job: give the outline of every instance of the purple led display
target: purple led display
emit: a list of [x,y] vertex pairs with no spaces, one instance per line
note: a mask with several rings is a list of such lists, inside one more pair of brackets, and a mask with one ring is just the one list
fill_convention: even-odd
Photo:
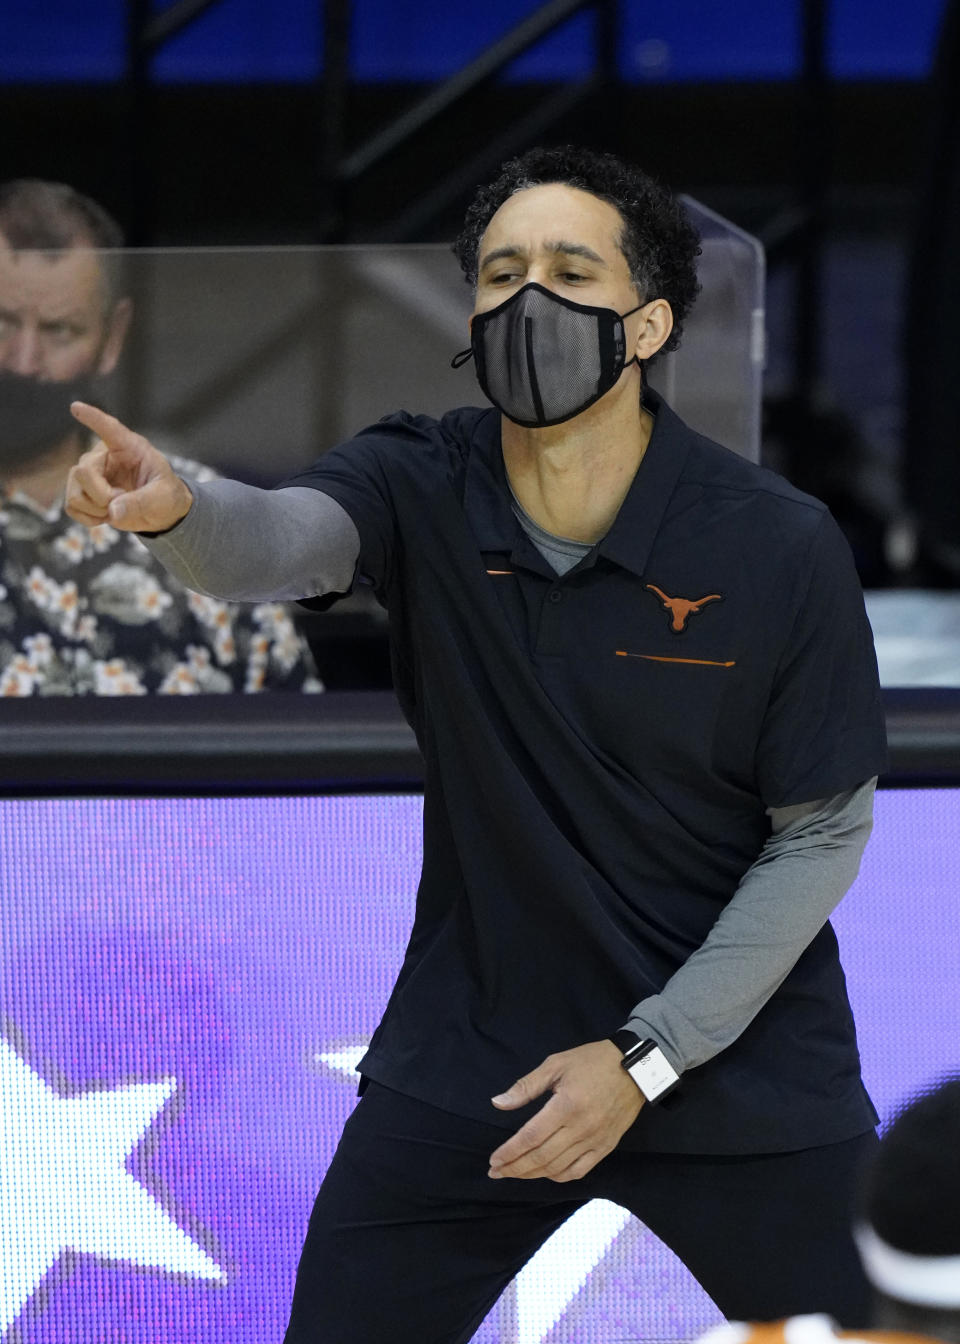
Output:
[[[378,1019],[401,957],[411,916],[419,859],[420,798],[367,796],[319,798],[7,801],[0,803],[0,856],[4,886],[0,940],[0,1338],[27,1344],[259,1344],[281,1339],[296,1261],[312,1199],[355,1095],[352,1064]],[[876,830],[859,880],[836,919],[858,1021],[867,1082],[884,1116],[914,1090],[960,1067],[960,953],[955,906],[960,883],[960,792],[910,791],[879,795]],[[510,1289],[477,1335],[482,1344],[544,1344],[687,1339],[718,1319],[716,1309],[664,1247],[613,1206],[597,1204],[580,1213],[577,1228],[558,1234]]]

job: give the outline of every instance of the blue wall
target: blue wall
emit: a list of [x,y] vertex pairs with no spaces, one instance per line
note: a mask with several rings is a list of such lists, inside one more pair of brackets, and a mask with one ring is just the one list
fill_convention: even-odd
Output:
[[[621,71],[628,81],[692,81],[785,79],[796,73],[798,54],[798,0],[625,0]],[[318,0],[223,0],[174,40],[156,61],[155,76],[169,82],[310,80],[318,72],[321,40]],[[537,6],[532,0],[355,0],[353,70],[360,81],[432,80],[448,75]],[[30,4],[3,0],[0,82],[112,81],[123,69],[125,0],[48,0]],[[921,79],[927,74],[944,0],[833,0],[830,42],[833,73],[844,79]],[[573,77],[587,68],[592,38],[591,20],[581,15],[515,66],[512,75],[528,80]]]

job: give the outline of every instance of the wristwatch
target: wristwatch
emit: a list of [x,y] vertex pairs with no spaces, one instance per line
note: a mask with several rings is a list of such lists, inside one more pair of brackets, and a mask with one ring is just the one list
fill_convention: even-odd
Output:
[[629,1028],[621,1028],[609,1038],[623,1053],[622,1066],[630,1075],[648,1104],[658,1103],[674,1091],[680,1081],[680,1077],[656,1042],[650,1039],[642,1039]]

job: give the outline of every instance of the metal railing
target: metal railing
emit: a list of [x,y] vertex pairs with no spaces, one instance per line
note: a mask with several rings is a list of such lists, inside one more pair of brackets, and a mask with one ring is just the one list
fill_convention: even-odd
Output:
[[[364,691],[301,697],[294,695],[98,698],[52,697],[0,702],[0,797],[218,795],[420,791],[423,784],[423,763],[414,738],[392,693]],[[890,750],[890,769],[880,782],[885,787],[955,787],[960,784],[960,697],[950,688],[887,688],[883,693]]]
[[352,0],[327,0],[325,11],[325,137],[323,175],[328,196],[332,204],[323,241],[345,241],[349,232],[349,188],[391,154],[450,112],[469,95],[492,81],[514,61],[579,13],[592,10],[594,17],[593,71],[585,79],[564,85],[544,96],[538,106],[450,170],[437,185],[379,228],[368,241],[406,242],[414,238],[486,172],[511,153],[532,143],[584,100],[602,90],[615,89],[618,83],[619,0],[547,0],[453,75],[436,86],[352,152],[344,153],[343,119],[349,75],[348,28]]
[[[357,147],[348,149],[347,102],[351,81],[350,27],[354,0],[322,0],[323,59],[319,63],[317,162],[312,168],[318,187],[317,243],[351,240],[350,199],[353,186],[404,144],[453,110],[470,94],[493,81],[511,63],[582,11],[594,12],[593,70],[587,77],[546,93],[538,106],[454,167],[427,193],[404,207],[365,241],[407,242],[495,163],[546,133],[551,126],[590,96],[617,87],[620,0],[547,0],[448,79],[441,82]],[[150,72],[152,59],[166,43],[222,0],[178,0],[154,14],[149,0],[127,0],[127,97],[125,170],[128,194],[127,233],[133,247],[151,243],[152,186],[151,149],[154,127],[151,113]]]
[[[347,113],[351,79],[350,30],[355,0],[321,0],[323,53],[318,59],[316,159],[308,171],[315,185],[316,242],[404,242],[422,238],[426,230],[502,159],[542,138],[576,107],[603,92],[614,116],[620,84],[618,61],[621,0],[546,0],[458,71],[423,94],[410,107],[355,146],[349,146]],[[798,33],[803,60],[796,84],[796,177],[793,197],[759,231],[771,267],[796,262],[795,347],[795,392],[800,405],[814,404],[821,375],[819,334],[822,256],[830,184],[833,137],[832,88],[826,49],[831,0],[798,0]],[[359,237],[352,207],[355,189],[396,153],[497,77],[514,61],[577,15],[590,10],[594,15],[592,71],[582,79],[551,86],[529,112],[480,141],[431,185]],[[174,0],[157,14],[148,0],[127,0],[127,57],[124,174],[128,193],[127,234],[132,247],[152,242],[153,196],[152,152],[154,136],[150,76],[152,58],[174,37],[223,0]]]

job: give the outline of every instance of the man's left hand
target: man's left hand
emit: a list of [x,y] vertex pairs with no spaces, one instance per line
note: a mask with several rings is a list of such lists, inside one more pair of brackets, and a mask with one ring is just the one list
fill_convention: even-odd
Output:
[[562,1182],[580,1179],[610,1152],[636,1118],[645,1099],[621,1064],[621,1051],[609,1040],[594,1042],[548,1057],[540,1066],[514,1083],[506,1092],[492,1099],[497,1109],[510,1110],[525,1106],[548,1090],[554,1093],[538,1113],[491,1155],[489,1175],[493,1178],[546,1179]]

